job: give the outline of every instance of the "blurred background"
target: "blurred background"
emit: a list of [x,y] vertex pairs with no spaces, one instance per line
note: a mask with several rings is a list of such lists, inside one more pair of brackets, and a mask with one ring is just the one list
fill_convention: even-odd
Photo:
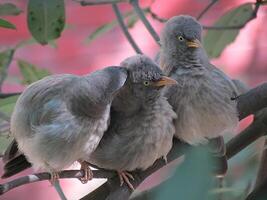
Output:
[[[135,53],[123,34],[119,26],[115,26],[110,30],[95,38],[90,40],[89,36],[99,27],[115,20],[115,16],[110,5],[92,6],[83,7],[77,3],[69,0],[66,0],[66,28],[62,33],[60,38],[51,44],[44,46],[36,43],[22,47],[17,50],[9,68],[8,76],[3,86],[2,92],[21,92],[25,86],[21,82],[22,76],[16,61],[22,59],[32,64],[36,65],[40,69],[47,69],[51,74],[68,73],[82,75],[107,66],[113,65],[117,65],[125,58]],[[267,80],[267,62],[266,58],[267,46],[267,6],[261,6],[257,18],[251,21],[243,28],[242,28],[234,42],[227,46],[218,58],[213,58],[212,62],[230,76],[243,81],[253,87]],[[230,166],[227,178],[225,182],[226,192],[230,199],[240,199],[242,192],[248,188],[253,182],[256,175],[259,153],[258,145],[254,144],[242,152],[237,156],[230,160]],[[140,3],[143,8],[150,6],[152,11],[159,16],[167,19],[175,15],[186,14],[196,17],[211,2],[207,0],[141,0]],[[0,28],[0,51],[3,51],[31,38],[27,25],[27,1],[13,0],[2,0],[1,3],[12,2],[24,12],[17,16],[8,16],[4,18],[16,26],[16,30]],[[0,197],[0,199],[10,200],[21,199],[37,199],[42,200],[59,198],[55,190],[48,181],[22,186],[13,190]],[[159,50],[158,46],[140,21],[137,21],[130,30],[130,32],[143,52],[153,58]],[[245,3],[254,1],[234,0],[226,0],[222,1],[218,1],[200,20],[203,25],[211,26],[222,16],[231,9]],[[83,196],[105,181],[92,181],[83,186],[78,180],[72,180],[61,180],[61,184],[68,199],[77,199]],[[153,177],[139,188],[142,189],[149,187],[162,177],[166,175],[166,172],[162,172]],[[148,14],[148,18],[152,25],[159,34],[164,24],[152,18]],[[119,5],[124,13],[133,9],[126,2]],[[251,117],[241,122],[240,130],[244,128],[251,120]],[[32,173],[31,169],[15,177]],[[6,146],[5,142],[1,142],[1,151]],[[6,139],[1,135],[0,140],[4,141]],[[7,180],[0,180],[1,184]],[[73,168],[79,168],[78,164]],[[2,163],[0,163],[0,168],[2,168]]]

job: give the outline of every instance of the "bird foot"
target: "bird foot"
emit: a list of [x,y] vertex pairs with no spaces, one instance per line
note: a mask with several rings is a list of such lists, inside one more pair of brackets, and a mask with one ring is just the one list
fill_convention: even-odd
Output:
[[130,182],[129,178],[133,180],[134,180],[134,177],[129,173],[125,171],[117,171],[120,181],[120,186],[122,186],[124,182],[126,183],[131,190],[134,190],[134,188],[132,184]]
[[167,156],[162,156],[162,158],[165,162],[166,166],[168,163]]
[[89,166],[89,164],[85,161],[79,161],[81,165],[81,168],[80,169],[84,171],[84,177],[82,177],[78,180],[80,180],[82,184],[86,184],[88,181],[93,179],[93,173]]
[[50,173],[51,175],[50,183],[53,185],[57,182],[60,177],[59,178],[59,173],[57,172],[52,172]]

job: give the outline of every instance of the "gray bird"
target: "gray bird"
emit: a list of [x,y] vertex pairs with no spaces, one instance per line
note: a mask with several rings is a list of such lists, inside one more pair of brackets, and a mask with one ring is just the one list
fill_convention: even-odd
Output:
[[177,84],[175,80],[165,77],[157,64],[147,57],[142,55],[138,55],[129,58],[122,62],[121,66],[125,67],[128,71],[128,78],[125,84],[114,99],[111,108],[111,119],[109,128],[108,128],[95,151],[91,155],[87,161],[99,167],[117,171],[120,179],[121,185],[125,182],[132,189],[134,189],[128,178],[134,178],[126,171],[132,171],[136,169],[146,169],[154,163],[157,159],[161,157],[165,158],[172,146],[172,140],[175,130],[173,125],[173,121],[176,117],[176,115],[167,101],[166,97],[163,96],[162,91],[163,86]]
[[175,122],[176,133],[174,135],[183,141],[192,145],[205,144],[209,139],[216,138],[235,131],[238,123],[238,118],[236,102],[230,99],[240,94],[239,89],[235,83],[224,73],[210,63],[207,55],[201,43],[201,37],[202,27],[193,17],[181,15],[182,16],[176,16],[168,20],[162,32],[161,37],[160,65],[166,75],[176,80],[179,84],[165,89],[165,95],[178,116]]
[[[93,178],[90,169],[84,160],[94,151],[108,126],[111,102],[120,88],[124,85],[127,77],[127,71],[121,67],[108,67],[85,76],[78,76],[66,74],[49,76],[28,86],[19,98],[14,109],[11,119],[11,134],[16,141],[12,143],[9,153],[12,155],[19,149],[26,157],[35,169],[41,169],[50,172],[52,177],[53,182],[58,176],[57,172],[71,165],[76,161],[81,162],[81,168],[85,170],[85,175],[80,181],[85,182]],[[25,158],[22,154],[22,162]],[[18,148],[15,147],[18,142]]]

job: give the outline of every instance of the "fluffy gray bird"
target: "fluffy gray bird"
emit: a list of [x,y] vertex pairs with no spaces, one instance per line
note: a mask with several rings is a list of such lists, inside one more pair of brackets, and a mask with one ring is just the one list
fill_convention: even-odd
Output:
[[[125,83],[127,76],[127,72],[124,68],[118,67],[109,67],[84,76],[78,76],[65,74],[49,76],[30,85],[22,94],[19,98],[14,109],[11,119],[11,134],[15,139],[18,144],[18,149],[16,149],[16,142],[12,143],[9,153],[12,155],[19,149],[26,157],[35,169],[42,169],[50,172],[52,177],[52,181],[58,177],[57,172],[71,165],[76,161],[80,162],[86,174],[80,181],[85,182],[92,178],[90,168],[83,161],[94,151],[108,126],[111,102],[118,91]],[[26,158],[22,156],[22,162]]]
[[233,81],[221,71],[210,63],[205,51],[201,44],[201,37],[202,27],[195,19],[189,16],[180,15],[182,16],[176,16],[168,20],[161,35],[160,65],[166,75],[178,81],[179,84],[165,89],[165,94],[176,113],[177,117],[175,124],[176,131],[175,136],[191,145],[195,145],[207,143],[208,139],[215,138],[222,136],[227,133],[233,133],[237,127],[238,121],[238,116],[235,102],[231,98],[239,95],[238,89]]
[[128,69],[128,78],[125,84],[113,101],[111,109],[111,120],[109,128],[105,133],[96,150],[91,155],[88,161],[96,166],[107,169],[116,170],[120,178],[121,186],[125,181],[131,189],[134,189],[128,178],[134,178],[126,171],[132,171],[136,169],[145,169],[152,165],[158,158],[163,157],[165,158],[172,146],[172,140],[175,130],[173,125],[173,121],[176,117],[176,115],[167,101],[166,97],[163,96],[162,91],[163,86],[177,84],[175,80],[165,77],[157,64],[147,57],[142,55],[138,55],[128,58],[120,64]]

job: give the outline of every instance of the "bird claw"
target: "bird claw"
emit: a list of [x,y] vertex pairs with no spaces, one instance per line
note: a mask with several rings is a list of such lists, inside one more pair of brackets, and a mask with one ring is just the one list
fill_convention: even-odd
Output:
[[134,180],[134,179],[133,175],[128,172],[124,171],[120,172],[122,171],[117,171],[120,181],[120,186],[122,186],[124,182],[125,183],[126,183],[131,190],[134,190],[134,188],[129,179],[129,178],[133,180]]
[[165,162],[166,166],[168,163],[167,156],[164,156],[162,157]]
[[84,176],[78,179],[80,180],[82,184],[86,184],[88,181],[93,179],[93,173],[89,166],[89,164],[87,162],[83,161],[84,162],[80,162],[81,166],[81,167],[80,169],[84,171]]
[[50,183],[53,185],[57,182],[60,177],[59,178],[59,173],[57,172],[51,172],[51,176]]

